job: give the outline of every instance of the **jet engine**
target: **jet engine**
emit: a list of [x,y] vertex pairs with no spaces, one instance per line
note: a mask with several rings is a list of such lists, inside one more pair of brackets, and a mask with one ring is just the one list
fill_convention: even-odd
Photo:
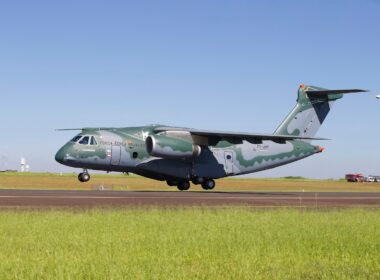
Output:
[[192,143],[188,141],[162,135],[151,135],[146,138],[146,148],[148,153],[152,156],[164,158],[179,159],[189,159],[198,157],[201,153],[201,147]]

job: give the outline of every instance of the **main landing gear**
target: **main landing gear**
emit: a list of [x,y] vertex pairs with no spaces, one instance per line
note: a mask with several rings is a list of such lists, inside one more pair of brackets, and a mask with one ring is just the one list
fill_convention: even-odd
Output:
[[177,186],[178,190],[183,191],[189,190],[190,186],[190,182],[188,181],[183,181],[179,183],[178,184]]
[[215,181],[211,179],[208,179],[200,177],[197,177],[192,179],[193,184],[198,185],[200,184],[204,190],[210,190],[214,189],[215,185]]
[[[172,181],[167,181],[167,184],[170,186],[177,186],[178,190],[182,191],[186,191],[190,189],[190,182],[188,181],[182,181],[178,182]],[[210,190],[214,189],[215,185],[215,181],[211,179],[205,179],[207,180],[202,180],[202,183],[193,181],[192,182],[197,185],[200,184],[204,190]]]
[[178,190],[183,191],[189,190],[190,186],[190,182],[188,181],[180,181],[168,180],[167,182],[168,186],[173,187],[173,186],[177,186]]
[[201,184],[203,189],[206,190],[210,190],[214,189],[215,185],[215,181],[211,179],[207,180],[206,180]]
[[81,182],[88,182],[90,180],[90,176],[87,170],[85,169],[84,169],[82,174],[81,172],[78,176],[78,180]]

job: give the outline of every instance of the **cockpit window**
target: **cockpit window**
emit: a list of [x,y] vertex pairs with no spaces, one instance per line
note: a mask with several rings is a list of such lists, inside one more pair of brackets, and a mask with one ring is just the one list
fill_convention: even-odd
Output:
[[91,139],[90,145],[97,145],[97,142],[94,136],[92,136]]
[[89,136],[86,136],[82,138],[79,142],[79,144],[87,145],[89,142]]
[[71,142],[75,142],[75,143],[83,136],[80,135],[78,135],[74,137],[71,141]]

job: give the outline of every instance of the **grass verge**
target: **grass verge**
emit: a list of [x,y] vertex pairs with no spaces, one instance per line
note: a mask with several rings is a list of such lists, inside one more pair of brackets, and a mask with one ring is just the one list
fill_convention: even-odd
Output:
[[0,279],[266,279],[380,279],[380,216],[378,211],[360,209],[337,211],[303,211],[286,209],[269,211],[253,211],[245,208],[203,209],[196,208],[175,210],[155,209],[96,210],[77,212],[58,210],[40,212],[36,211],[0,212]]
[[[77,178],[77,174],[34,173],[0,173],[0,189],[64,189],[87,190],[95,189],[118,190],[152,190],[156,191],[167,190],[174,190],[177,188],[171,188],[167,186],[166,182],[155,181],[138,176],[129,176],[122,174],[92,174],[90,182],[84,183],[80,183]],[[217,185],[215,191],[264,191],[277,192],[281,191],[300,192],[323,192],[327,191],[334,192],[380,192],[380,183],[350,183],[339,180],[317,180],[292,178],[288,179],[281,178],[261,179],[235,177],[231,178],[221,179],[216,181]],[[192,185],[191,190],[201,190],[201,187]]]

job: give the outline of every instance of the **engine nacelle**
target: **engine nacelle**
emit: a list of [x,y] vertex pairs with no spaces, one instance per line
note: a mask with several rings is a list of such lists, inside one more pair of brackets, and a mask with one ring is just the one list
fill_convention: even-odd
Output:
[[146,148],[148,153],[152,156],[164,158],[181,159],[188,159],[198,157],[201,153],[201,147],[190,142],[183,140],[175,138],[162,135],[151,135],[146,138]]

